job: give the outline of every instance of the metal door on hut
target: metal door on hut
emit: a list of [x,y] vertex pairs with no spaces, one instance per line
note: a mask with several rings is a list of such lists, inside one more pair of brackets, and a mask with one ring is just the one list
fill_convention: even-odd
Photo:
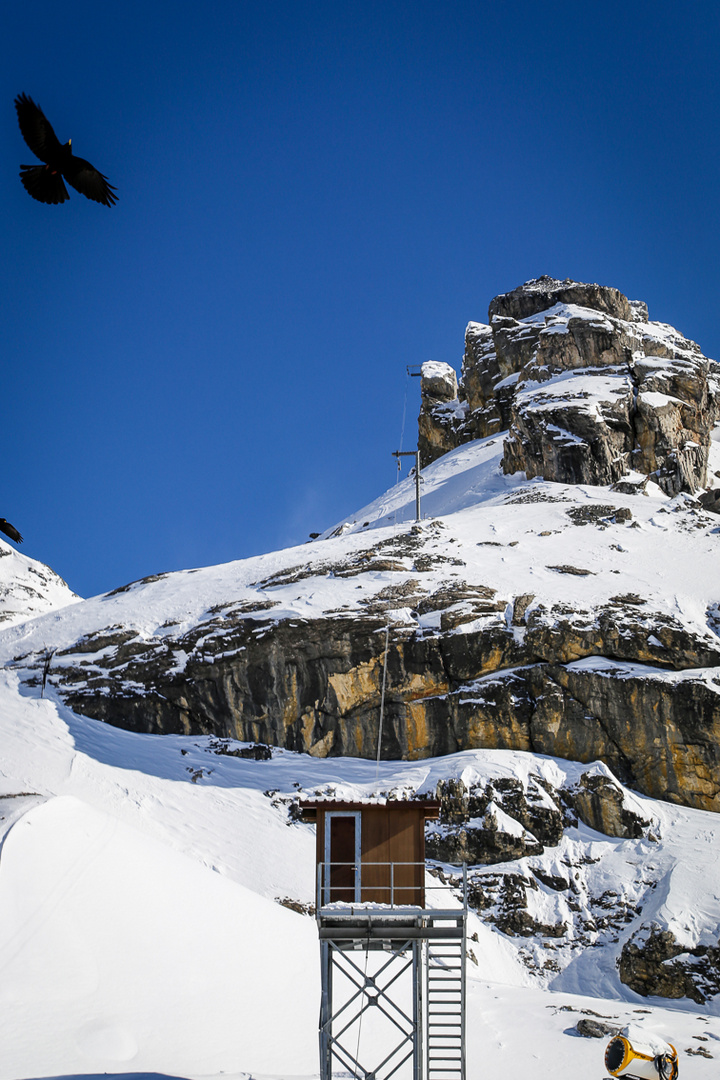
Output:
[[341,811],[335,812],[331,811],[325,815],[325,858],[324,903],[351,903],[360,901],[361,817],[360,812]]

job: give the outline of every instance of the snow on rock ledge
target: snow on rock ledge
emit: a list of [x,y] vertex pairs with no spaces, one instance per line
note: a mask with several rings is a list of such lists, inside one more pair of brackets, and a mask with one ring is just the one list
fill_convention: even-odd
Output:
[[495,298],[489,306],[489,324],[468,324],[462,376],[454,409],[445,390],[436,396],[428,382],[419,421],[421,457],[425,464],[467,440],[505,432],[503,471],[564,483],[603,485],[615,483],[633,469],[651,477],[668,495],[694,491],[706,485],[710,434],[716,420],[715,385],[717,365],[705,357],[697,345],[666,324],[648,321],[646,304],[629,300],[614,288],[541,277]]

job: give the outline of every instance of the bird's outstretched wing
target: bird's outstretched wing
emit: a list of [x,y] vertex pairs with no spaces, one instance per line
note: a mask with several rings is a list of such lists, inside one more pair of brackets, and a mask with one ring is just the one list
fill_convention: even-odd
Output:
[[90,199],[111,207],[117,201],[117,197],[113,192],[117,189],[108,182],[107,178],[84,159],[74,156],[65,172],[65,179],[73,188]]
[[45,165],[31,166],[21,165],[20,178],[25,188],[31,196],[37,200],[47,204],[59,204],[68,200],[69,196],[61,175],[56,172],[51,172]]
[[27,145],[40,160],[46,163],[57,157],[61,149],[61,145],[55,134],[51,125],[38,105],[24,93],[15,98],[15,104],[21,133]]
[[16,543],[21,543],[23,539],[19,531],[4,518],[0,518],[0,532],[6,535]]

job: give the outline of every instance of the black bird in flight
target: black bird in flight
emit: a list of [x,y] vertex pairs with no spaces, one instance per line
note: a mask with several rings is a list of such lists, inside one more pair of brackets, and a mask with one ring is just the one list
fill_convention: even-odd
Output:
[[73,155],[70,140],[65,144],[60,143],[51,125],[38,105],[24,93],[15,99],[19,125],[23,138],[30,149],[45,164],[39,165],[21,165],[20,178],[28,193],[37,200],[47,204],[59,204],[70,199],[62,177],[76,190],[90,199],[111,207],[117,200],[115,189],[100,172],[86,160]]
[[0,532],[1,532],[17,543],[22,543],[23,538],[17,529],[4,518],[0,518]]

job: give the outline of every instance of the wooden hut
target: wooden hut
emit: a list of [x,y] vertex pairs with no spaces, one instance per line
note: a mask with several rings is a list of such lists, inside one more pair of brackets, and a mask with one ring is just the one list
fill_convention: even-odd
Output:
[[302,820],[316,821],[317,908],[333,904],[380,904],[395,907],[425,907],[424,875],[425,867],[425,850],[424,829],[426,820],[438,817],[440,804],[435,800],[401,800],[344,802],[340,800],[318,799],[301,802]]

